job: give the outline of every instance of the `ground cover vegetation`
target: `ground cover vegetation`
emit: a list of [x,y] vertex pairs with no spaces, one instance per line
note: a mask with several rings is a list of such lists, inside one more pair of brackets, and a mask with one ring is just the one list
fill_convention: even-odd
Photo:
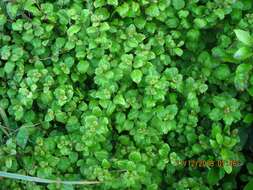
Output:
[[[48,183],[43,184],[6,178],[0,178],[0,189],[23,190],[111,190],[115,189],[148,190],[172,189],[179,190],[233,190],[253,190],[253,132],[252,128],[253,116],[253,50],[253,2],[249,0],[19,0],[0,0],[0,8],[0,167],[0,171],[52,180],[91,181],[99,183],[91,185]],[[184,160],[229,161],[234,160],[241,163],[235,167],[226,163],[223,167],[213,166],[198,167],[178,165],[178,161]]]

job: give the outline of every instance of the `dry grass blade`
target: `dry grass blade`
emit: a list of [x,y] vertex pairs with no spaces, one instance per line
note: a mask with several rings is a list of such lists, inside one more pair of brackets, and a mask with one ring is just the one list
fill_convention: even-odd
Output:
[[96,181],[68,181],[60,180],[55,180],[45,179],[37,177],[33,177],[24,175],[17,174],[15,173],[11,173],[0,171],[0,177],[2,177],[14,179],[27,181],[41,183],[54,183],[58,184],[73,185],[90,185],[99,184],[102,182]]

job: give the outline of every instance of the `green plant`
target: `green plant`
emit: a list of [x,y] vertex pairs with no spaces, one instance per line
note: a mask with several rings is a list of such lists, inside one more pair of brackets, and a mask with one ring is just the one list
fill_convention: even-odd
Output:
[[[67,189],[128,189],[139,190],[178,189],[208,190],[217,189],[250,189],[252,185],[252,132],[253,112],[252,104],[253,88],[252,63],[253,3],[249,0],[151,0],[55,0],[2,0],[0,6],[0,175],[29,181],[21,181],[4,178],[0,179],[0,186],[6,189],[48,190]],[[222,167],[191,167],[177,166],[178,162],[186,160],[227,161],[235,160],[242,163],[236,167],[229,165]],[[99,182],[99,184],[86,186],[73,185],[63,186],[56,183],[58,178],[76,182],[82,179]],[[53,183],[43,185],[36,183],[42,179]]]

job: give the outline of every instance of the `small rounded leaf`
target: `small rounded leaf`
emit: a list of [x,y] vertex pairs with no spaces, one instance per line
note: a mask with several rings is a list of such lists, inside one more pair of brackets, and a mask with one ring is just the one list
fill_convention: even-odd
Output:
[[17,134],[16,139],[18,145],[23,148],[26,146],[28,140],[29,134],[27,127],[24,126],[20,128]]
[[141,154],[139,152],[135,151],[133,152],[131,152],[129,156],[129,159],[135,162],[137,162],[141,161]]
[[67,31],[68,36],[72,36],[80,31],[81,27],[78,25],[74,25],[70,27]]
[[134,69],[131,73],[131,77],[132,79],[135,83],[139,83],[141,80],[143,75],[141,70],[137,69],[135,71]]
[[173,7],[177,10],[183,9],[185,6],[185,1],[183,0],[172,0],[172,3]]
[[146,8],[145,13],[150,16],[152,17],[156,17],[159,16],[160,12],[158,6],[155,4],[151,4],[150,6]]
[[77,70],[81,73],[83,74],[86,73],[89,67],[89,65],[88,61],[80,61],[77,65]]

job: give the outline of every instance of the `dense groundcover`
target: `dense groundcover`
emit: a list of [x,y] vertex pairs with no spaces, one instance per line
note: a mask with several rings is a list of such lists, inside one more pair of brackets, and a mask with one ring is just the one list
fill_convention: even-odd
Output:
[[85,185],[42,184],[5,178],[0,179],[0,190],[80,190],[142,190],[214,190],[253,190],[253,132],[252,128],[253,118],[253,53],[253,5],[252,0],[85,0],[1,0],[0,20],[0,171],[57,180],[75,180],[100,181],[97,185]]

